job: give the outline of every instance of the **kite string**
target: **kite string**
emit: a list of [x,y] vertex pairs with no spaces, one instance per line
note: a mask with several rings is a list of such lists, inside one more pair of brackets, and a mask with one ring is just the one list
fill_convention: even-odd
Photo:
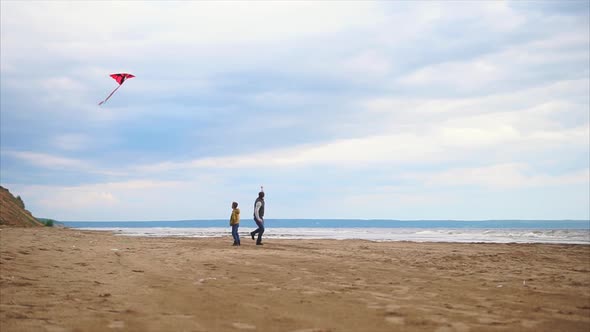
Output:
[[120,88],[122,84],[119,85],[119,86],[112,91],[104,101],[102,101],[98,104],[99,106],[105,103],[116,91]]

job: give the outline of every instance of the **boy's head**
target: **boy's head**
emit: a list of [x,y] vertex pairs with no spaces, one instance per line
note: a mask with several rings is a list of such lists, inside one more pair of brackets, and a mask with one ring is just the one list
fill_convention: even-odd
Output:
[[261,191],[260,193],[259,191],[259,195],[258,193],[259,198],[264,198],[265,195],[263,191]]
[[238,207],[238,203],[236,202],[232,202],[232,208],[234,209]]

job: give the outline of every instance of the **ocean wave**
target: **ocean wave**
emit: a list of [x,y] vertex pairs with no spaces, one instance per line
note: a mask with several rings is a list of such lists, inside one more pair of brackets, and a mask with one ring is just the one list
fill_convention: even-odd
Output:
[[[476,242],[499,243],[551,243],[590,244],[590,230],[581,230],[495,229],[491,230],[485,229],[433,229],[389,228],[267,228],[264,237],[272,239],[357,239],[382,242],[391,241],[438,242]],[[212,227],[208,228],[183,228],[151,227],[149,228],[82,228],[85,229],[109,231],[121,236],[160,237],[189,237],[193,238],[206,237],[231,237],[231,232],[229,228]],[[245,227],[240,229],[240,235],[246,237],[252,229]]]

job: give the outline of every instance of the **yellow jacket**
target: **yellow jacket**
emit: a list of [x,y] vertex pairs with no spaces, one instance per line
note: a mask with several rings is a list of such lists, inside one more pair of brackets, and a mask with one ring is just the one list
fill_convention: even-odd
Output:
[[239,208],[236,208],[232,210],[232,213],[230,219],[230,226],[232,226],[236,224],[239,224],[240,220],[240,212]]

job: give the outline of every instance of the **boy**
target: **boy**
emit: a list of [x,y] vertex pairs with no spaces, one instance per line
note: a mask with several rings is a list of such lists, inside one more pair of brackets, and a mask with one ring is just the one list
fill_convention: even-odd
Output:
[[240,210],[236,207],[238,207],[238,203],[236,202],[232,202],[232,213],[230,219],[230,225],[232,228],[232,234],[234,241],[233,246],[240,246],[240,240],[238,232],[240,217]]

